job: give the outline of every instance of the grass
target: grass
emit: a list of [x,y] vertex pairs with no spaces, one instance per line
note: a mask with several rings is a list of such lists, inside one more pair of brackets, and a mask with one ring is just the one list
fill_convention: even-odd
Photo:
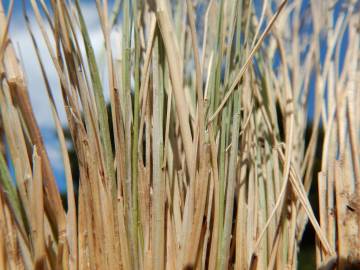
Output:
[[[358,88],[360,34],[358,24],[359,9],[355,3],[298,0],[292,1],[215,0],[207,1],[127,0],[114,2],[111,8],[107,0],[94,0],[103,36],[103,66],[97,63],[80,1],[31,1],[22,10],[35,52],[34,59],[41,68],[42,82],[45,87],[62,152],[67,191],[66,204],[64,208],[28,93],[29,89],[9,32],[14,1],[5,9],[0,2],[0,117],[1,149],[6,149],[0,155],[0,269],[293,269],[305,267],[304,260],[298,253],[307,223],[314,229],[315,240],[308,250],[318,269],[357,267],[360,260],[360,163],[359,159],[360,99]],[[65,136],[53,95],[54,91],[61,91],[68,129],[76,158],[75,164],[71,164]],[[51,84],[38,45],[43,41],[58,76],[59,86]],[[116,54],[111,39],[115,25],[121,29],[121,50]],[[310,187],[316,185],[317,191],[318,216],[310,202]],[[43,40],[36,39],[33,34],[34,26],[40,29]],[[109,105],[105,104],[105,93],[110,93]],[[314,115],[308,115],[310,105]]]

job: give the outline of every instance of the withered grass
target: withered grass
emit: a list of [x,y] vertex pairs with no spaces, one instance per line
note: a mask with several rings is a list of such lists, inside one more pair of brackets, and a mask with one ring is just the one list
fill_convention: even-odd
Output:
[[[48,98],[62,154],[67,190],[67,210],[63,205],[30,98],[27,81],[9,32],[14,5],[12,0],[6,10],[0,1],[0,130],[1,134],[0,177],[0,269],[292,269],[297,269],[299,245],[308,221],[315,230],[316,265],[318,269],[342,269],[360,262],[360,66],[359,7],[349,1],[339,9],[337,1],[312,1],[304,8],[305,0],[261,1],[261,6],[251,0],[169,1],[116,0],[111,7],[107,0],[93,1],[103,35],[103,65],[98,64],[80,0],[22,1],[33,10],[23,8],[23,16],[35,50],[34,61],[40,67],[44,89]],[[76,153],[79,179],[73,178],[66,140],[53,95],[54,91],[60,91],[72,142]],[[53,85],[39,50],[39,42],[44,43],[58,77],[58,85]],[[315,215],[308,196],[312,184],[318,187],[319,219]],[[120,33],[121,51],[115,54],[111,37]],[[322,150],[320,171],[315,171],[319,144]],[[33,28],[40,29],[42,40],[35,39]],[[105,93],[109,94],[110,112],[107,108]],[[312,130],[309,139],[305,141],[306,129]],[[74,191],[74,182],[79,180],[79,189]],[[320,140],[320,129],[324,130],[324,140]],[[115,26],[122,30],[113,32]]]

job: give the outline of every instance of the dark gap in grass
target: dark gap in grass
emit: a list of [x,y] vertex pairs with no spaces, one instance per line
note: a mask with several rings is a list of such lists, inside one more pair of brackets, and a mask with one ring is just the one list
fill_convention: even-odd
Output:
[[[302,239],[299,246],[298,259],[298,269],[310,270],[311,269],[316,269],[316,262],[315,239],[315,232],[313,226],[308,222],[305,229]],[[312,182],[311,187],[309,193],[309,199],[316,218],[319,222],[319,209],[317,177],[318,173],[321,169],[322,155],[322,144],[324,137],[324,131],[320,124],[319,129],[318,140],[316,144],[315,158],[314,162],[314,166],[312,174]],[[311,123],[308,123],[305,133],[305,143],[307,148],[313,131]]]
[[276,110],[278,122],[279,131],[280,141],[285,141],[284,125],[283,120],[283,114],[281,110],[280,104],[277,101],[276,103]]

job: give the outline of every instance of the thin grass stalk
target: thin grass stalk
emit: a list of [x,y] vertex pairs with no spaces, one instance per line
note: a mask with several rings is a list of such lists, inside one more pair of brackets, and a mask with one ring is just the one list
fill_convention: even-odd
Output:
[[138,178],[138,159],[139,151],[138,153],[139,127],[139,119],[140,97],[139,98],[140,84],[140,42],[139,33],[141,29],[141,7],[142,3],[137,0],[133,0],[132,3],[133,16],[134,32],[134,45],[135,49],[134,60],[134,112],[134,118],[132,128],[132,170],[132,200],[134,215],[135,226],[134,226],[137,242],[143,242],[141,235],[139,207],[138,188],[139,184],[138,183],[139,179]]
[[152,150],[153,164],[153,182],[154,198],[152,212],[152,240],[153,260],[152,265],[153,269],[163,270],[165,266],[165,237],[164,233],[165,227],[165,189],[164,176],[161,167],[162,163],[163,135],[163,101],[162,74],[163,70],[162,69],[164,62],[161,61],[161,55],[163,52],[160,44],[161,40],[159,36],[157,36],[154,41],[153,60],[153,120],[152,137],[157,138],[157,142],[152,144],[153,148]]
[[21,211],[21,203],[17,192],[12,181],[12,179],[8,170],[8,166],[7,163],[2,154],[0,154],[0,178],[2,187],[4,191],[8,196],[10,203],[13,208],[16,217],[18,222],[23,226],[24,226],[23,219]]
[[131,20],[130,1],[128,0],[123,2],[123,8],[124,12],[123,25],[122,60],[122,92],[124,101],[125,113],[126,117],[124,117],[126,154],[125,162],[126,168],[126,190],[125,195],[127,218],[127,228],[129,236],[132,262],[133,268],[138,269],[138,244],[136,234],[136,222],[135,209],[132,200],[132,189],[133,191],[131,156],[131,118],[129,117],[131,115],[131,100],[130,75],[131,57],[130,53],[131,47]]
[[186,157],[186,162],[191,178],[193,179],[195,173],[194,162],[191,149],[192,145],[192,138],[188,121],[189,111],[184,98],[181,88],[181,82],[179,76],[181,72],[178,67],[178,60],[177,60],[179,56],[174,48],[177,48],[177,46],[173,36],[168,33],[173,33],[169,16],[166,12],[165,5],[164,1],[157,0],[158,9],[157,13],[157,17],[165,48],[168,59],[169,71],[173,88],[176,106],[177,114],[178,114],[181,133],[182,139],[183,137],[184,150]]
[[116,194],[116,185],[113,164],[113,156],[111,146],[108,117],[103,92],[103,88],[101,82],[99,73],[94,52],[93,50],[88,32],[78,0],[75,1],[77,10],[79,17],[83,39],[89,63],[89,66],[95,99],[97,109],[97,113],[99,124],[101,142],[105,161],[105,169],[106,167],[105,175],[112,194]]
[[239,88],[234,98],[234,109],[232,126],[231,135],[231,140],[232,146],[230,155],[229,168],[229,173],[227,181],[226,197],[226,204],[224,220],[224,229],[223,234],[221,240],[221,252],[219,264],[219,269],[227,269],[229,261],[229,250],[232,227],[233,220],[232,219],[234,203],[235,187],[235,180],[237,168],[237,157],[239,136],[240,118],[240,108],[239,95],[240,90]]

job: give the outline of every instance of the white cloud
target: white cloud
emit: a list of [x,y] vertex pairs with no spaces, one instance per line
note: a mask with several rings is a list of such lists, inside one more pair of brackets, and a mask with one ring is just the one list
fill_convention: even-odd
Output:
[[63,171],[63,164],[61,152],[59,150],[59,146],[57,142],[58,141],[52,141],[49,145],[48,143],[47,150],[48,156],[52,163],[52,166],[55,171]]

